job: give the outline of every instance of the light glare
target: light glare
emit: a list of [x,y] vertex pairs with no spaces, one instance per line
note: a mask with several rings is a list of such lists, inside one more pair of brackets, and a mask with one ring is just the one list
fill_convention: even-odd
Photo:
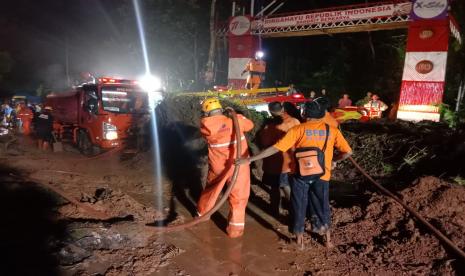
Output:
[[161,89],[161,83],[160,79],[152,75],[146,74],[139,80],[139,84],[142,89],[147,92],[153,92],[157,91]]

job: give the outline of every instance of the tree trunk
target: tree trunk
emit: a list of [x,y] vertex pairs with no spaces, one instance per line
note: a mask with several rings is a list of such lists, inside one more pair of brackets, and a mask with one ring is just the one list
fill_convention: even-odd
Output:
[[[367,32],[368,36],[368,40],[372,56],[373,64],[375,63],[376,59],[376,54],[374,46],[372,39],[371,32],[369,31]],[[365,0],[365,3],[368,4],[368,0]]]
[[193,53],[194,71],[194,78],[195,82],[198,82],[199,80],[199,64],[198,51],[197,30],[193,38]]
[[215,22],[215,12],[216,0],[212,0],[211,2],[210,15],[210,44],[207,65],[206,63],[205,78],[205,82],[207,85],[211,85],[213,81],[214,77],[214,69],[215,53],[216,43]]

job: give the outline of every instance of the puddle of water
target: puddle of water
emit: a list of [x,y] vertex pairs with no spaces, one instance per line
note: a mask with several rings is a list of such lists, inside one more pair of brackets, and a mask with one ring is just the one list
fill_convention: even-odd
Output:
[[[173,263],[157,272],[155,275],[165,275],[181,270],[191,275],[289,275],[289,271],[283,271],[289,268],[289,259],[292,252],[284,253],[279,250],[280,246],[279,236],[271,229],[267,228],[251,217],[247,215],[245,233],[243,237],[236,239],[232,239],[228,238],[225,232],[216,224],[222,224],[215,218],[185,231],[175,233],[171,233],[165,236],[166,241],[172,244],[187,251],[173,259]],[[220,210],[224,220],[225,220],[229,208],[225,207]],[[250,203],[249,203],[254,212],[262,212]],[[268,220],[269,217],[265,214],[260,214],[273,224],[273,219]],[[283,225],[281,231],[286,232],[285,227]]]

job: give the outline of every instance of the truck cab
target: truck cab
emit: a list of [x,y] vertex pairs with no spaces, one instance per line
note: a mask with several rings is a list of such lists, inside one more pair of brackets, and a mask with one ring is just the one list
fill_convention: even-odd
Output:
[[106,150],[122,146],[128,143],[128,139],[132,136],[137,137],[137,133],[141,131],[145,124],[149,119],[148,95],[139,86],[136,81],[107,78],[99,78],[93,83],[87,83],[76,87],[71,91],[60,93],[54,93],[47,96],[46,105],[52,106],[54,119],[61,138],[71,137],[73,141],[83,153],[90,155],[95,153],[102,149]]

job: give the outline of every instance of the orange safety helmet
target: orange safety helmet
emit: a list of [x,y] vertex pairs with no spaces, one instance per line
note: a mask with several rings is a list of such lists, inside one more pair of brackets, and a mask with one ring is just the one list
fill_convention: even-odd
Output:
[[222,105],[221,104],[217,98],[207,98],[201,103],[202,105],[202,111],[206,113],[210,112],[216,109],[222,109]]

